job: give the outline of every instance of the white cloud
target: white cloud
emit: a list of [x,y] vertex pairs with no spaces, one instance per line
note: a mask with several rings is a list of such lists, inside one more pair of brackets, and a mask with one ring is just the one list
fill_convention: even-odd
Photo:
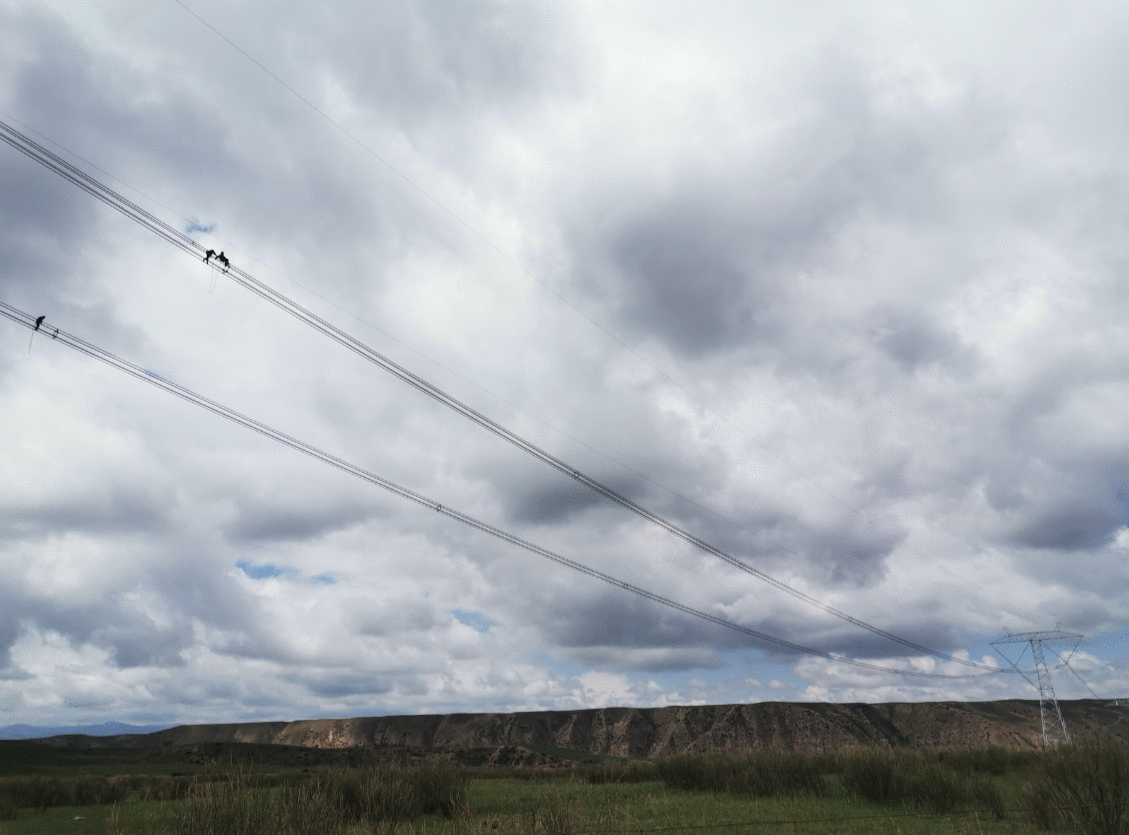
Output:
[[[826,603],[924,645],[977,657],[1000,631],[1065,626],[1095,636],[1077,669],[1105,697],[1126,690],[1126,436],[1125,225],[1124,12],[1105,5],[995,4],[927,9],[722,3],[688,14],[676,4],[335,5],[284,10],[199,4],[196,10],[367,145],[361,148],[177,7],[138,17],[127,7],[14,3],[0,11],[0,109],[146,193],[110,182],[174,225],[209,227],[197,239],[465,402],[653,510]],[[790,654],[637,599],[482,535],[213,418],[37,336],[0,321],[0,650],[0,711],[7,721],[196,720],[767,699],[889,700],[1030,695],[1019,678],[905,679]],[[956,675],[968,668],[920,657],[730,569],[601,500],[273,309],[5,147],[0,154],[0,298],[168,378],[425,495],[656,593],[822,651]],[[1071,696],[1088,695],[1072,676],[1055,683]]]

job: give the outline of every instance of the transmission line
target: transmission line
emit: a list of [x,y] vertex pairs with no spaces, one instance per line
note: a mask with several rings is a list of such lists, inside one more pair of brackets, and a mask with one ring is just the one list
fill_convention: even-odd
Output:
[[[594,447],[557,426],[531,413],[455,370],[424,354],[415,348],[359,317],[308,287],[283,274],[264,263],[256,261],[271,271],[364,325],[382,334],[389,339],[504,404],[621,468],[662,489],[685,502],[745,532],[759,537],[775,548],[799,557],[799,551],[779,541],[772,541],[761,531],[754,532],[739,522],[677,491]],[[1,110],[1,115],[20,125],[133,191],[138,191],[95,164],[57,143]],[[192,221],[142,192],[137,192],[191,225]],[[234,48],[242,52],[237,45],[229,41]],[[223,34],[217,31],[217,35],[228,40]],[[201,18],[201,22],[210,28],[209,24]],[[193,11],[185,7],[186,11],[194,15]],[[246,57],[258,64],[250,55]],[[264,66],[264,71],[273,76]]]
[[[968,667],[995,672],[998,668],[938,651],[866,622],[824,602],[748,564],[644,507],[506,428],[343,331],[303,306],[236,266],[230,266],[224,273],[242,287],[317,330],[337,343],[525,452],[604,497],[695,547],[795,598],[841,620],[920,653]],[[169,225],[94,178],[67,162],[15,128],[0,120],[0,139],[195,258],[204,254],[204,247],[182,232]]]
[[723,423],[743,436],[817,489],[873,527],[878,527],[862,510],[833,492],[796,466],[747,433],[739,426],[717,411],[691,390],[643,356],[615,333],[584,312],[560,292],[528,268],[480,229],[435,196],[275,73],[181,0],[172,0],[178,5],[331,125],[412,188],[527,277],[541,286],[574,312]]
[[410,501],[439,513],[472,528],[605,583],[680,612],[792,651],[883,673],[935,679],[970,679],[1000,674],[1006,670],[985,665],[989,672],[960,675],[933,673],[889,667],[833,654],[765,633],[678,602],[571,559],[442,504],[342,459],[168,380],[80,338],[48,324],[4,302],[0,302],[0,315],[33,331],[40,328],[55,341],[217,415]]

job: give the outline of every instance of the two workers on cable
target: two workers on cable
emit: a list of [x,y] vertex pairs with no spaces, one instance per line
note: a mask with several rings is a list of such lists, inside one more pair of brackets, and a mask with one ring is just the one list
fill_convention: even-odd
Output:
[[218,255],[213,249],[208,249],[204,258],[204,263],[209,263],[210,259],[214,258],[215,260],[223,265],[223,270],[225,274],[230,267],[229,261],[222,250]]

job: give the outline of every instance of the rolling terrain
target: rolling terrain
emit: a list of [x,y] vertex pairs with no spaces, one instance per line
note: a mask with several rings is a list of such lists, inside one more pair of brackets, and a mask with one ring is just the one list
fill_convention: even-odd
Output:
[[[390,748],[420,752],[438,750],[480,752],[475,761],[540,761],[543,754],[556,759],[564,751],[587,756],[650,759],[686,752],[739,751],[754,748],[824,752],[865,745],[919,748],[947,747],[976,748],[991,746],[1030,749],[1042,745],[1038,701],[1008,700],[978,703],[957,702],[865,704],[778,703],[650,708],[614,708],[493,714],[420,715],[181,726],[149,734],[102,737],[67,735],[40,740],[54,746],[76,748],[123,747],[167,750],[230,744],[341,752],[359,748]],[[1129,743],[1129,709],[1096,700],[1060,702],[1067,726],[1076,740]]]

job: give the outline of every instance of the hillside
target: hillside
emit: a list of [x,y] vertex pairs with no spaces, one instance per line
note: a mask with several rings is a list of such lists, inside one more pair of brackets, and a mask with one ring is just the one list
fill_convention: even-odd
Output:
[[[245,743],[323,749],[393,746],[417,750],[452,749],[527,748],[533,751],[558,748],[602,756],[652,758],[684,752],[729,751],[768,747],[790,750],[830,751],[860,745],[911,747],[986,747],[1034,748],[1041,744],[1038,701],[1009,700],[980,703],[961,702],[864,704],[780,703],[652,708],[615,708],[499,714],[418,715],[235,724],[181,726],[150,734],[102,739],[70,736],[48,739],[53,745],[91,747],[111,744],[144,747],[178,747],[215,743]],[[1075,738],[1129,743],[1129,710],[1092,699],[1060,703],[1068,726]]]

